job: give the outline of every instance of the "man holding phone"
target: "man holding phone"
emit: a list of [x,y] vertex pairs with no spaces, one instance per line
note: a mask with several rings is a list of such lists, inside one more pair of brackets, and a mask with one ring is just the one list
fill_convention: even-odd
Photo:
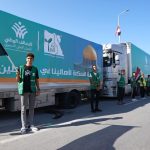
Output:
[[[21,121],[22,125],[21,132],[23,134],[28,133],[26,132],[31,131],[33,132],[38,131],[38,128],[33,125],[34,112],[35,98],[36,96],[40,94],[39,82],[39,78],[38,71],[37,67],[36,67],[32,65],[34,58],[34,54],[30,53],[28,53],[26,57],[26,64],[22,66],[19,67],[17,72],[16,73],[16,80],[18,83],[18,92],[20,96],[21,94]],[[27,108],[29,102],[29,112],[28,119],[26,112]]]

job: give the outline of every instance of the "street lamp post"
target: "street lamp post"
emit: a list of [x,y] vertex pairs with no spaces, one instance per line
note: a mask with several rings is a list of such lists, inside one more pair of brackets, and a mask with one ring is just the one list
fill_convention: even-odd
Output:
[[[117,29],[118,27],[120,31],[120,15],[121,15],[129,11],[129,9],[128,9],[126,10],[125,10],[120,13],[119,12],[118,19],[118,26]],[[119,40],[119,44],[121,40],[121,30],[119,36],[118,34]]]

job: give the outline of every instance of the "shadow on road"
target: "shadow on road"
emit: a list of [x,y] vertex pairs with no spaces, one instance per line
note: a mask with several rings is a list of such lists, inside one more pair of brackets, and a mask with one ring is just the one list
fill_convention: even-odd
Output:
[[[64,124],[67,122],[71,122],[70,126],[71,125],[81,125],[89,123],[95,123],[99,121],[104,121],[110,119],[114,119],[110,117],[106,117],[104,116],[110,115],[117,114],[116,120],[117,119],[122,119],[122,113],[125,113],[131,111],[140,107],[142,107],[147,104],[150,103],[150,99],[146,98],[148,99],[142,100],[140,100],[134,103],[132,103],[128,105],[117,105],[117,101],[113,100],[108,101],[110,100],[104,100],[100,102],[100,105],[103,111],[102,112],[92,113],[90,111],[90,105],[89,103],[83,104],[74,109],[59,110],[58,113],[58,117],[54,112],[53,114],[53,109],[50,107],[48,107],[40,109],[36,109],[35,114],[35,125],[41,128],[41,129],[46,128],[52,128],[57,126],[58,127],[67,126],[70,124]],[[16,132],[20,131],[21,124],[20,117],[20,112],[14,112],[16,113],[8,112],[1,112],[0,110],[0,134],[3,133]],[[130,99],[129,101],[127,97],[125,100],[126,104],[130,102]],[[83,121],[79,119],[83,119],[84,117],[84,121]],[[52,119],[55,118],[55,117],[60,119]],[[101,117],[99,118],[94,118],[96,117]],[[90,118],[89,120],[87,119]]]
[[[64,125],[66,122],[74,124],[78,124],[82,125],[83,124],[90,123],[90,121],[89,120],[85,121],[86,118],[90,118],[91,120],[91,121],[95,119],[95,117],[100,117],[99,120],[99,121],[103,121],[105,119],[111,119],[113,118],[108,118],[104,116],[111,115],[115,115],[116,113],[118,119],[122,119],[122,113],[126,113],[132,111],[141,107],[145,106],[145,105],[150,103],[150,99],[145,99],[140,100],[140,99],[136,102],[132,103],[127,97],[125,100],[125,105],[117,105],[117,101],[108,100],[102,101],[100,103],[100,107],[101,107],[103,111],[101,112],[91,113],[90,110],[90,104],[82,105],[74,109],[68,110],[64,110],[64,116],[57,120],[51,120],[51,122],[47,122],[47,123],[43,120],[43,125],[42,124],[41,128],[49,127],[52,127],[52,125],[59,127],[64,126],[68,126],[66,125],[68,124]],[[77,121],[73,123],[74,120],[77,120],[82,119],[83,117],[84,119],[84,121],[82,121],[80,120],[78,123]],[[45,122],[45,125],[44,123]]]
[[134,128],[134,126],[127,126],[113,125],[108,127],[107,127],[102,130],[100,130],[91,134],[87,135],[77,139],[62,147],[57,150],[115,150],[115,148],[113,146],[116,140],[121,136],[130,130]]

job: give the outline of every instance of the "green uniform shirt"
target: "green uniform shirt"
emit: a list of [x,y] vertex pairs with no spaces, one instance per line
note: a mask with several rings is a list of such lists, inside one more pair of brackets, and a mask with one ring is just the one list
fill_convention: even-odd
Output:
[[[25,73],[24,75],[25,67],[26,66],[20,66],[19,70],[20,72],[20,81],[18,83],[18,92],[21,96],[24,92],[24,79]],[[30,82],[31,90],[32,92],[36,92],[36,74],[37,68],[33,66],[32,65],[31,73]]]
[[146,84],[147,87],[150,87],[150,78],[148,78]]
[[136,80],[134,76],[132,76],[131,79],[131,87],[133,88],[137,86]]
[[98,73],[94,73],[92,70],[90,73],[90,79],[89,77],[90,83],[90,88],[93,89],[97,89],[100,85],[100,74]]
[[123,75],[121,75],[120,80],[118,82],[118,87],[125,87],[125,79]]

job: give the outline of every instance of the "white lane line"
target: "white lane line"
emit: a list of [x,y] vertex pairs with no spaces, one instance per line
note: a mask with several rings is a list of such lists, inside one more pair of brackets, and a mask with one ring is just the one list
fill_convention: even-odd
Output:
[[[22,135],[18,135],[15,137],[11,137],[0,141],[0,144],[4,144],[18,140],[20,140],[24,138],[26,138],[30,136],[32,136],[39,133],[42,133],[50,129],[50,128],[53,129],[50,127],[56,127],[64,125],[68,125],[79,122],[91,120],[104,118],[101,116],[95,117],[91,117],[94,115],[90,115],[86,116],[86,118],[76,119],[62,123],[56,124],[52,124],[50,123],[42,125],[48,128],[42,129],[41,129],[38,131],[33,133],[29,133]],[[39,127],[39,128],[43,126],[41,125],[37,127]],[[21,131],[16,132],[18,133]],[[12,131],[11,133],[13,133]]]

